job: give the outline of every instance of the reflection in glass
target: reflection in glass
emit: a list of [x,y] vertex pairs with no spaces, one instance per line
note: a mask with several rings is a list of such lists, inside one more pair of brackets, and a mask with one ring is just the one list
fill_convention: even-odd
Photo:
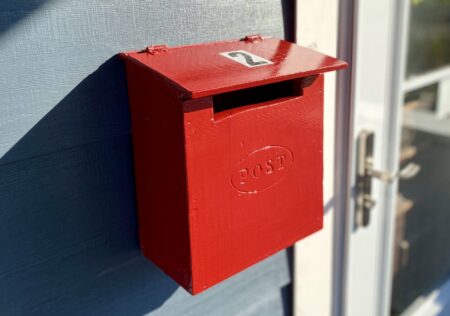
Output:
[[[450,117],[438,117],[436,108],[439,85],[435,84],[406,94],[403,107],[403,123],[400,156],[400,169],[410,162],[421,165],[421,170],[415,178],[407,180],[400,180],[397,200],[396,217],[396,228],[394,250],[393,286],[391,310],[393,315],[399,315],[415,301],[450,278]],[[443,104],[449,104],[450,100],[438,100]]]
[[406,76],[408,77],[416,75],[439,68],[450,63],[450,0],[412,0],[411,3],[409,32],[408,49],[408,56]]
[[438,84],[433,85],[418,89],[406,94],[405,99],[404,110],[407,111],[415,110],[417,111],[436,112],[436,103]]

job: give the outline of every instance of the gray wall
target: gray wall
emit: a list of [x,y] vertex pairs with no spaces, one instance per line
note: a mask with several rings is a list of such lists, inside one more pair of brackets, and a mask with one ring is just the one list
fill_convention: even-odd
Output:
[[258,33],[280,37],[290,37],[288,26],[293,21],[288,2],[274,0],[238,1],[92,0],[0,0],[0,315],[177,315],[272,315],[288,314],[290,309],[290,254],[282,252],[272,257],[196,297],[191,297],[139,253],[136,229],[135,200],[129,114],[123,65],[114,55],[121,51],[142,48],[151,44],[177,45],[241,37],[247,34]]

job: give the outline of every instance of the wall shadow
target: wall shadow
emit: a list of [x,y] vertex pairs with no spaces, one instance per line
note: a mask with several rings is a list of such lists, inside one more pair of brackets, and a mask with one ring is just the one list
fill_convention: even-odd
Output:
[[2,15],[2,18],[0,20],[0,36],[19,21],[28,16],[38,9],[50,0],[17,0],[13,1],[0,1],[0,12],[7,12],[7,15]]
[[289,272],[289,277],[291,281],[289,284],[281,288],[280,289],[280,293],[282,301],[283,311],[283,315],[288,316],[293,315],[293,293],[294,271],[294,245],[286,249],[285,254],[287,259]]
[[295,42],[296,38],[295,36],[296,34],[296,24],[295,20],[296,12],[295,14],[296,8],[296,1],[292,0],[281,0],[282,11],[283,19],[283,25],[284,39],[289,40],[287,41]]
[[131,138],[125,78],[122,62],[115,57],[106,62],[77,86],[44,117],[0,159],[0,245],[2,252],[0,263],[0,315],[142,315],[156,309],[171,296],[179,286],[141,255],[138,244]]

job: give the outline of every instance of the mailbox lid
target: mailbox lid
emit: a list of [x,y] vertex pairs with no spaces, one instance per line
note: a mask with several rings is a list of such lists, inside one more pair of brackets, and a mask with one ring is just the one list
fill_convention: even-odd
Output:
[[[126,58],[141,64],[168,80],[187,98],[198,98],[262,85],[296,78],[309,76],[330,71],[346,68],[348,64],[343,61],[295,44],[290,42],[274,38],[262,38],[257,36],[248,39],[219,42],[188,46],[165,48],[141,52],[136,51],[121,54]],[[229,52],[235,52],[235,58],[230,58]],[[263,59],[269,61],[264,63]]]

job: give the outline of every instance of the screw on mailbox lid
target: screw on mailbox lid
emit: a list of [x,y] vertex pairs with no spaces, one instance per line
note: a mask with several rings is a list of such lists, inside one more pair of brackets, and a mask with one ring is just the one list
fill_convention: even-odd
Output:
[[141,53],[148,53],[153,55],[158,54],[163,52],[167,52],[169,49],[169,47],[165,45],[151,45],[153,46],[149,46],[138,52]]
[[253,34],[255,35],[247,35],[244,39],[244,41],[252,43],[255,43],[263,40],[263,37],[262,36],[258,34]]

